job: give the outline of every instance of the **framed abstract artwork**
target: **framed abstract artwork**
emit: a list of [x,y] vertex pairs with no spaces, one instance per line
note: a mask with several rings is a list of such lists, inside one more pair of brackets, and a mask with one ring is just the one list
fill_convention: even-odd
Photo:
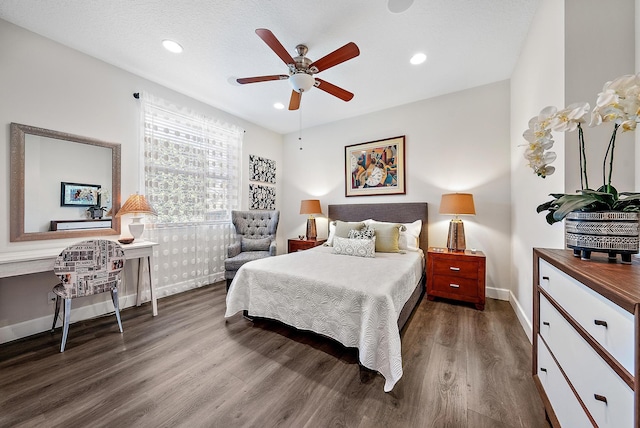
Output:
[[264,158],[254,155],[249,155],[249,169],[250,175],[249,179],[252,181],[257,181],[272,184],[276,184],[276,162],[273,160]]
[[379,195],[406,194],[405,179],[405,135],[392,138],[347,146],[345,148],[345,196],[366,196]]
[[275,197],[276,199],[275,187],[269,186],[265,186],[257,184],[249,184],[249,210],[275,210]]

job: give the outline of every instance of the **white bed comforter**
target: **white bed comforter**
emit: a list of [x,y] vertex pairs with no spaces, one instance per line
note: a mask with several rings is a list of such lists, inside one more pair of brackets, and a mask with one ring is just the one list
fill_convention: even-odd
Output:
[[397,321],[401,310],[415,288],[423,272],[423,252],[391,253],[377,253],[374,259],[332,254],[332,248],[319,246],[309,250],[252,261],[242,266],[238,271],[231,285],[226,299],[227,307],[225,318],[247,309],[250,315],[275,319],[299,329],[308,330],[333,338],[345,346],[358,348],[360,364],[368,368],[380,372],[385,378],[384,392],[390,392],[402,375],[401,343]]

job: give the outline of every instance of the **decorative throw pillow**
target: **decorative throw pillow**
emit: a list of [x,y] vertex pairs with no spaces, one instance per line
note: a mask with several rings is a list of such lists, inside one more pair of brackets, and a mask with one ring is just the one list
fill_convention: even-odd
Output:
[[375,252],[398,252],[400,251],[398,242],[400,230],[403,226],[400,224],[395,223],[377,222],[373,221],[370,226],[375,229],[376,243]]
[[242,251],[268,251],[271,243],[271,239],[267,237],[267,238],[252,239],[243,237],[242,239],[241,246]]
[[329,232],[327,240],[324,244],[324,246],[332,246],[335,235],[336,226],[336,222],[332,220],[329,224]]
[[400,229],[399,238],[399,249],[402,250],[414,251],[418,251],[419,247],[419,238],[422,226],[422,220],[417,220],[412,223],[407,223],[403,224],[405,230]]
[[336,236],[333,243],[333,253],[336,254],[371,258],[375,257],[376,238],[368,239],[353,239],[343,238]]
[[350,230],[354,229],[355,230],[360,230],[364,226],[364,222],[342,222],[344,221],[336,221],[336,226],[335,237],[347,238]]
[[372,227],[368,226],[364,226],[362,229],[358,230],[353,229],[349,231],[348,238],[351,239],[371,239],[375,236],[375,231]]

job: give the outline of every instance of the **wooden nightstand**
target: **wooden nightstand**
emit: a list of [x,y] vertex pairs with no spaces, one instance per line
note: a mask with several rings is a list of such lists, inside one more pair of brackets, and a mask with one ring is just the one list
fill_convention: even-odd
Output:
[[486,257],[481,251],[472,252],[468,250],[457,252],[450,251],[445,248],[429,248],[427,256],[427,284],[426,293],[429,300],[439,297],[473,303],[478,310],[484,310],[485,302]]
[[295,239],[288,239],[288,253],[305,250],[318,246],[323,244],[328,239],[309,239],[305,240]]

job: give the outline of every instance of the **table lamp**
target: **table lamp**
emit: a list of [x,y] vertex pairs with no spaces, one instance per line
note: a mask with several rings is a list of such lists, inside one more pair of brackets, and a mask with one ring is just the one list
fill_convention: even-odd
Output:
[[466,193],[453,193],[449,194],[443,194],[442,197],[439,212],[441,214],[451,214],[455,216],[450,222],[447,243],[447,248],[451,251],[464,251],[466,246],[463,221],[457,216],[462,215],[475,215],[476,213],[472,194]]
[[139,239],[142,235],[144,228],[144,224],[139,221],[143,218],[139,214],[150,214],[157,215],[156,211],[151,206],[147,201],[145,197],[137,192],[135,195],[130,195],[126,202],[116,214],[116,218],[126,214],[135,214],[132,218],[132,222],[129,226],[129,230],[134,239]]
[[311,200],[302,200],[301,203],[300,214],[308,214],[306,236],[307,239],[311,239],[315,240],[317,236],[316,222],[315,221],[314,214],[322,214],[321,208],[320,201],[316,199]]

